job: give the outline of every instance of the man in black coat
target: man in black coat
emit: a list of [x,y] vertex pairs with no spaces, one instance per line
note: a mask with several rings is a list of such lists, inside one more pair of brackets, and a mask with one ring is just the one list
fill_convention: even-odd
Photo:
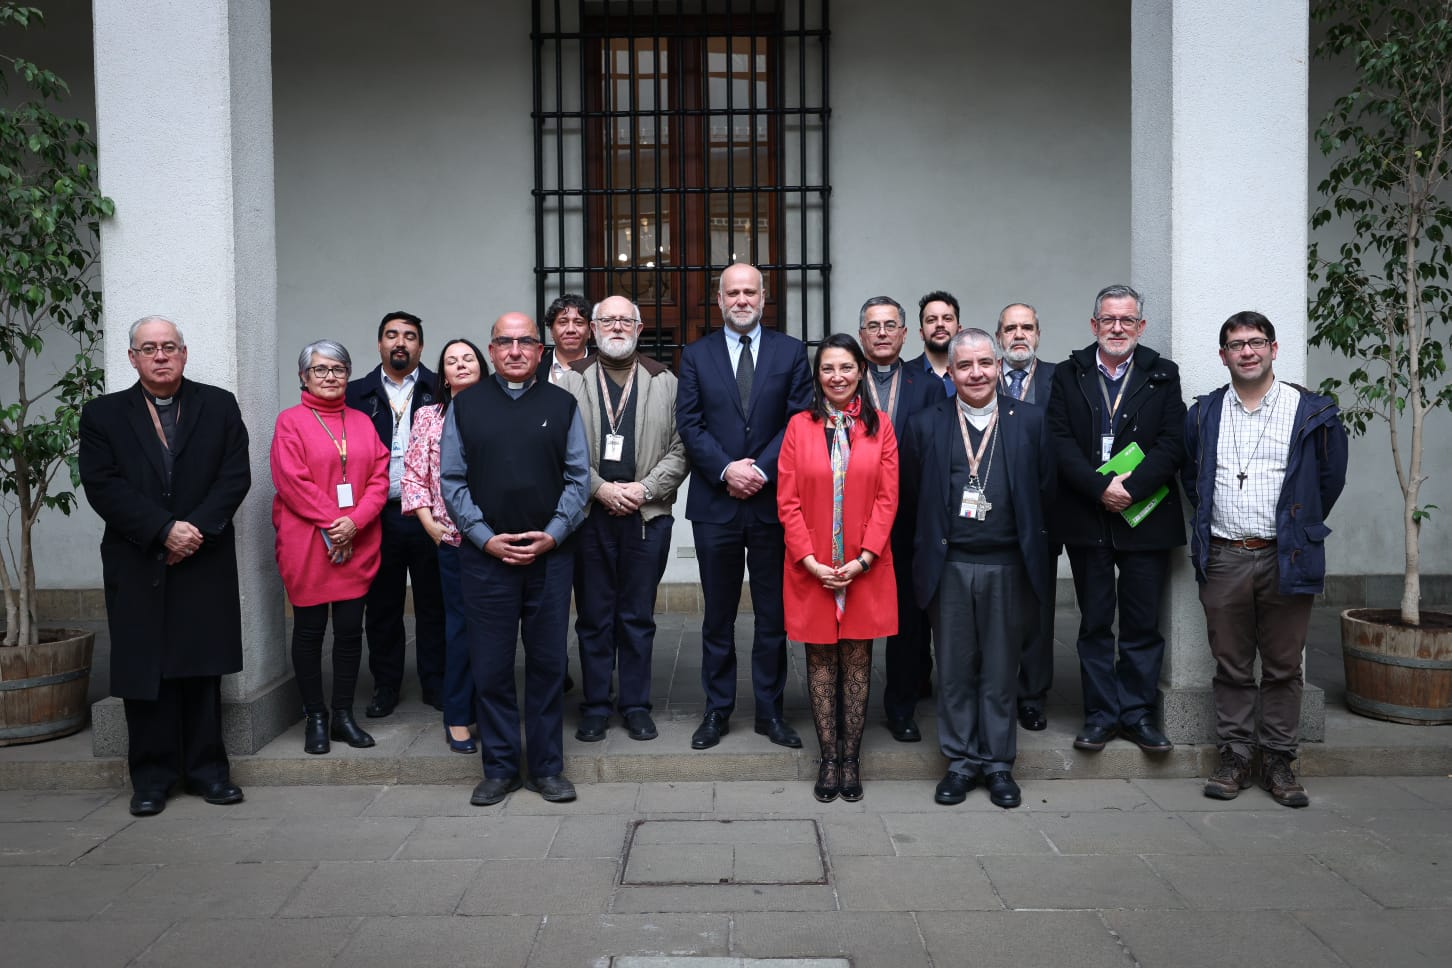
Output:
[[250,487],[247,433],[235,397],[225,390],[183,379],[188,354],[181,331],[169,320],[148,316],[130,327],[128,357],[140,376],[137,384],[86,403],[80,419],[79,472],[88,501],[106,525],[100,545],[111,646],[111,694],[124,700],[129,742],[128,762],[133,791],[129,810],[138,817],[161,813],[174,784],[181,779],[186,791],[217,805],[241,802],[244,793],[231,781],[221,725],[220,676],[242,669],[240,601],[232,519]]
[[[1126,285],[1112,285],[1099,292],[1090,324],[1097,340],[1056,367],[1047,418],[1055,441],[1059,486],[1052,528],[1055,538],[1067,548],[1081,617],[1077,646],[1081,664],[1085,724],[1073,744],[1080,750],[1099,751],[1118,733],[1148,752],[1163,753],[1173,747],[1154,721],[1165,641],[1158,628],[1160,606],[1169,569],[1169,551],[1186,543],[1176,475],[1183,460],[1184,406],[1177,365],[1138,342],[1145,328],[1140,294]],[[1134,444],[1144,453],[1141,462],[1127,473],[1100,472],[1099,467]],[[1133,527],[1121,512],[1154,496],[1163,486],[1168,491],[1158,505]]]
[[380,566],[367,595],[365,628],[368,644],[368,662],[376,690],[364,713],[371,718],[390,716],[399,701],[405,664],[406,638],[403,615],[408,583],[411,578],[415,619],[417,668],[424,703],[443,711],[444,637],[443,603],[436,546],[415,515],[402,514],[400,502],[404,455],[408,445],[413,414],[435,400],[435,375],[420,362],[424,341],[422,323],[418,316],[400,310],[385,314],[378,327],[379,366],[347,386],[346,404],[370,416],[384,445],[390,448],[389,496],[381,516],[382,538]]

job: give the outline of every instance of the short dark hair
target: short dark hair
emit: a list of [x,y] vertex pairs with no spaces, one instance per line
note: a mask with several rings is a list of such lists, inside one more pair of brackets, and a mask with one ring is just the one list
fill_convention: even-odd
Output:
[[854,396],[860,403],[859,419],[863,422],[868,436],[874,436],[878,429],[878,413],[862,381],[873,378],[868,371],[867,360],[863,351],[855,338],[846,333],[832,333],[817,347],[812,366],[812,384],[813,398],[810,412],[815,420],[824,422],[827,415],[826,401],[822,394],[818,373],[823,352],[828,349],[842,349],[848,351],[857,363],[861,378]]
[[919,301],[919,319],[921,325],[926,305],[932,302],[939,301],[947,303],[952,307],[955,317],[961,317],[960,305],[956,297],[948,292],[940,290],[934,290],[923,296]]
[[582,295],[566,292],[550,303],[544,315],[543,326],[550,329],[558,316],[568,308],[574,308],[587,323],[591,318],[591,305]]
[[888,296],[883,295],[872,297],[866,300],[859,311],[859,328],[864,327],[866,322],[866,313],[868,309],[878,306],[890,306],[896,311],[899,323],[905,325],[905,317],[903,307],[894,299]]
[[440,414],[447,413],[453,394],[445,373],[445,356],[452,345],[460,343],[467,345],[474,353],[481,369],[481,379],[488,374],[486,357],[476,344],[466,338],[458,337],[447,340],[441,349],[436,370],[435,399],[440,403]]
[[1276,338],[1274,325],[1261,313],[1253,311],[1243,311],[1230,316],[1220,329],[1219,338],[1219,345],[1223,348],[1226,344],[1229,332],[1239,328],[1252,328],[1260,331],[1269,339],[1274,342]]
[[377,340],[381,341],[388,323],[397,320],[411,325],[417,329],[420,346],[424,344],[424,331],[420,317],[402,310],[385,313],[378,327]]

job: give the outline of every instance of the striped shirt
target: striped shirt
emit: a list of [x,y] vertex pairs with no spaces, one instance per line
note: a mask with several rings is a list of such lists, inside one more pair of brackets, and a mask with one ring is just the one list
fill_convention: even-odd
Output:
[[1211,535],[1238,541],[1247,538],[1276,539],[1276,508],[1282,489],[1300,396],[1296,388],[1275,380],[1255,410],[1247,410],[1232,385],[1224,395],[1217,447],[1217,460],[1211,518]]

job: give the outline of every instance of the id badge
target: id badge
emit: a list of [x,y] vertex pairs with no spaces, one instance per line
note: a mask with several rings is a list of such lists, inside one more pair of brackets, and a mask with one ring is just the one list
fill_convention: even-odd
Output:
[[1101,462],[1107,462],[1113,457],[1114,435],[1101,435]]
[[986,516],[986,510],[983,492],[980,488],[964,487],[960,507],[960,517],[971,520],[984,520]]
[[607,434],[604,439],[603,459],[609,461],[620,461],[622,457],[624,440],[623,435],[613,434]]
[[338,508],[345,509],[354,506],[355,502],[351,483],[344,482],[337,485],[337,492]]

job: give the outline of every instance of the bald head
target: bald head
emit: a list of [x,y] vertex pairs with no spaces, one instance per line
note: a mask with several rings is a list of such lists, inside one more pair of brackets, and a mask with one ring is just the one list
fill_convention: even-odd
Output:
[[519,312],[509,312],[499,317],[492,326],[489,354],[497,373],[513,384],[525,382],[534,375],[542,355],[543,347],[538,326],[529,315]]

